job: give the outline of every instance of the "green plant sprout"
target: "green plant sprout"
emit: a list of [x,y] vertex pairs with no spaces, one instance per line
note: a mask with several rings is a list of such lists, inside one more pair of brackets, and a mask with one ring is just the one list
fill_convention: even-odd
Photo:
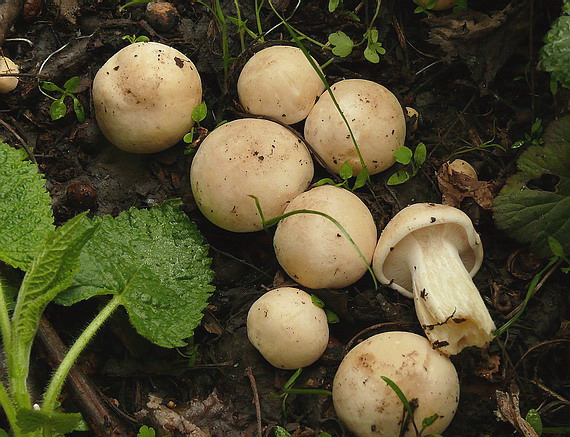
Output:
[[131,44],[142,42],[147,42],[151,40],[146,36],[142,35],[138,36],[134,35],[125,35],[120,39],[128,41]]
[[318,307],[324,309],[327,319],[328,324],[336,324],[336,323],[340,322],[340,320],[337,314],[327,308],[325,308],[325,303],[319,297],[314,294],[311,294],[311,299],[313,304]]
[[119,11],[121,12],[125,9],[132,6],[139,4],[145,4],[150,3],[155,0],[132,0],[127,3],[126,4],[119,7]]
[[[280,426],[275,426],[274,429],[275,437],[291,437],[291,434],[284,428]],[[318,433],[317,437],[332,437],[329,433],[323,432],[319,434]]]
[[533,123],[530,130],[530,133],[524,133],[524,139],[519,140],[512,144],[510,148],[514,149],[525,147],[543,145],[544,143],[542,136],[544,130],[543,128],[542,119],[537,118]]
[[396,159],[397,162],[405,166],[411,165],[410,171],[403,169],[398,170],[393,174],[390,177],[387,182],[387,185],[398,185],[404,183],[414,176],[416,176],[420,168],[424,163],[427,156],[426,147],[424,143],[420,142],[414,151],[405,146],[401,147],[392,154]]
[[339,171],[339,175],[342,180],[343,181],[338,183],[333,180],[329,178],[324,178],[318,181],[314,185],[315,187],[325,185],[331,185],[344,188],[354,192],[356,190],[360,188],[366,184],[366,172],[361,172],[357,175],[354,183],[351,188],[349,180],[353,177],[353,171],[352,167],[349,162],[344,162]]
[[210,5],[203,0],[196,0],[197,3],[207,8],[218,24],[220,30],[222,41],[222,52],[224,76],[224,92],[226,92],[229,69],[232,59],[230,58],[229,45],[227,22],[221,6],[220,0],[214,0],[212,5]]
[[358,246],[351,237],[343,226],[333,217],[323,212],[312,210],[294,210],[268,220],[265,219],[259,200],[255,195],[247,195],[255,201],[255,204],[261,219],[263,230],[277,224],[281,220],[297,214],[312,214],[321,216],[332,222],[341,232],[357,252],[360,258],[365,264],[372,278],[375,289],[378,289],[378,282],[370,265],[365,258]]
[[536,433],[536,434],[540,436],[544,434],[563,434],[570,433],[570,426],[560,427],[543,427],[542,418],[541,420],[540,413],[535,409],[530,409],[524,419],[529,423]]
[[[73,102],[73,109],[77,119],[82,124],[85,120],[85,112],[82,104],[75,95],[80,81],[78,76],[74,76],[65,82],[63,89],[52,82],[46,81],[41,84],[40,90],[44,95],[53,100],[49,111],[52,121],[58,120],[66,115],[67,111],[65,100],[69,96]],[[56,98],[43,91],[60,92],[62,96]]]
[[537,286],[546,275],[550,276],[562,263],[566,263],[568,267],[561,268],[561,271],[567,275],[570,271],[570,258],[565,254],[562,245],[555,239],[549,236],[548,243],[551,251],[554,256],[550,259],[546,266],[534,276],[529,285],[524,299],[518,312],[507,322],[492,334],[496,337],[501,335],[505,332],[519,319],[524,312]]
[[498,149],[507,154],[507,149],[503,146],[495,142],[495,133],[493,133],[493,137],[489,140],[483,143],[478,146],[473,147],[469,146],[460,148],[452,153],[448,156],[447,161],[449,161],[453,158],[460,155],[474,151],[487,151],[494,148]]
[[187,339],[187,345],[184,352],[180,351],[180,349],[176,349],[179,354],[183,357],[188,360],[186,364],[190,367],[194,367],[196,364],[201,352],[200,353],[201,346],[199,343],[195,343],[193,335]]
[[[414,412],[417,406],[413,405],[414,401],[410,402],[402,391],[394,381],[385,376],[381,376],[381,378],[395,393],[403,404],[405,412],[405,416],[400,429],[399,437],[403,437],[406,433],[410,422],[412,423],[417,437],[422,437],[424,431],[436,421],[440,416],[436,413],[431,416],[427,417],[422,420],[422,427],[419,431],[414,420]],[[443,437],[439,434],[431,434],[427,437]]]
[[287,417],[287,406],[286,402],[290,394],[313,395],[325,395],[329,396],[333,394],[331,391],[323,389],[311,389],[293,388],[294,384],[301,374],[303,369],[299,367],[284,385],[282,389],[282,393],[278,395],[272,392],[270,393],[272,397],[282,399],[282,409],[283,417]]
[[[205,102],[201,102],[192,112],[191,116],[193,120],[198,124],[198,128],[192,127],[190,131],[184,135],[183,140],[187,145],[184,151],[184,155],[189,155],[193,153],[197,145],[206,135],[207,131],[203,132],[203,130],[200,125],[207,115],[207,106]],[[199,135],[196,140],[194,139],[195,131],[199,129],[200,131]]]
[[156,433],[154,429],[149,427],[145,425],[144,425],[142,426],[141,426],[138,432],[137,437],[155,437]]

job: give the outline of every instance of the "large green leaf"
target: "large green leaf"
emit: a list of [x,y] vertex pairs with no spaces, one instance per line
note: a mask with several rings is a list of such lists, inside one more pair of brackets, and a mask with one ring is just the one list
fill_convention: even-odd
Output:
[[53,229],[53,219],[50,204],[51,199],[45,188],[45,183],[36,166],[28,161],[24,160],[26,156],[24,152],[13,148],[4,143],[0,142],[0,260],[12,266],[26,270],[37,252],[48,231]]
[[570,0],[564,0],[563,5],[563,15],[554,21],[550,30],[545,37],[544,41],[545,43],[540,53],[541,66],[543,70],[550,72],[553,80],[558,81],[567,88],[570,88]]
[[545,257],[551,255],[547,240],[549,236],[559,241],[567,253],[570,246],[570,116],[566,116],[551,124],[544,135],[545,146],[533,146],[521,154],[517,162],[519,172],[512,176],[495,200],[494,216],[497,226],[505,231],[513,238],[522,243],[529,243],[533,251]]
[[118,295],[120,304],[126,308],[131,322],[140,334],[157,344],[166,347],[184,346],[183,339],[191,336],[202,317],[202,311],[213,288],[210,284],[213,277],[207,253],[208,249],[196,227],[179,208],[180,201],[168,201],[161,206],[146,210],[131,209],[114,218],[110,217],[97,218],[101,225],[94,236],[86,245],[81,255],[81,268],[72,287],[58,297],[58,303],[69,305],[96,295]]
[[18,426],[19,426],[22,432],[29,433],[42,429],[49,429],[57,433],[68,433],[75,430],[82,420],[81,414],[77,413],[46,412],[39,410],[20,409],[17,413]]

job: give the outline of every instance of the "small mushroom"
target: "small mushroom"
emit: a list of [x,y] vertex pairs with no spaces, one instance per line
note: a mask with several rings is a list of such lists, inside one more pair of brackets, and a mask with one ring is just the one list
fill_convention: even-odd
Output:
[[[355,137],[364,161],[371,175],[381,172],[396,163],[393,153],[405,143],[406,125],[403,110],[396,97],[386,88],[372,81],[357,79],[341,80],[331,87],[333,93],[350,126]],[[304,131],[306,140],[332,171],[339,173],[344,162],[348,162],[357,174],[362,168],[357,152],[347,127],[327,90],[312,109],[306,121]]]
[[287,128],[271,121],[260,119],[240,119],[225,124],[212,131],[201,144],[192,162],[190,173],[190,181],[195,200],[200,210],[211,222],[224,229],[236,232],[250,232],[262,229],[262,222],[253,199],[248,196],[253,195],[258,198],[265,218],[269,219],[282,214],[288,202],[308,188],[313,176],[314,168],[310,154],[305,145],[296,135]]
[[299,48],[290,46],[271,46],[256,53],[245,65],[239,77],[237,85],[240,102],[246,111],[253,114],[267,116],[287,124],[293,124],[305,119],[313,107],[316,101],[326,87],[303,53]]
[[327,214],[339,222],[357,245],[364,258],[360,257],[357,251],[334,223],[325,217],[309,213],[295,214],[280,221],[274,236],[274,248],[278,261],[288,275],[303,286],[315,289],[322,288],[341,288],[352,284],[362,277],[367,269],[367,264],[371,261],[375,246],[377,233],[373,218],[368,208],[356,195],[349,191],[335,186],[326,185],[314,188],[294,198],[284,211],[285,214],[297,210],[312,210]]
[[447,354],[456,354],[468,346],[483,346],[491,340],[495,326],[479,292],[471,279],[479,269],[483,258],[483,250],[480,238],[467,215],[458,209],[444,205],[421,203],[406,207],[391,220],[382,232],[374,254],[373,269],[380,282],[398,291],[405,296],[413,297],[418,318],[426,334],[436,348]]
[[324,310],[312,303],[311,296],[300,289],[289,287],[282,287],[267,292],[253,304],[248,313],[247,320],[247,327],[248,337],[253,346],[257,348],[267,361],[276,367],[283,369],[296,369],[307,366],[315,362],[323,353],[326,349],[329,337],[327,318]]
[[416,131],[419,125],[419,115],[418,111],[411,107],[405,107],[406,122],[409,129],[409,130],[413,132]]
[[[14,90],[17,86],[19,81],[17,77],[13,76],[0,76],[0,94],[5,94],[10,92]],[[18,66],[9,58],[0,56],[0,74],[18,74],[19,70]]]
[[449,163],[447,170],[449,175],[452,175],[454,172],[462,174],[472,179],[477,180],[478,178],[476,170],[467,162],[461,159],[456,159]]
[[434,350],[428,340],[416,334],[405,332],[386,332],[371,337],[353,348],[342,361],[335,376],[333,384],[333,401],[335,410],[340,419],[356,437],[392,437],[399,436],[412,437],[417,435],[410,421],[405,432],[401,434],[403,404],[394,391],[381,377],[387,377],[399,387],[409,401],[417,404],[414,414],[414,421],[418,429],[422,429],[422,420],[437,414],[438,418],[421,435],[441,434],[451,422],[458,406],[460,388],[457,373],[449,358]]
[[100,130],[111,143],[123,150],[136,153],[154,153],[168,148],[180,141],[193,125],[192,110],[201,103],[202,93],[201,80],[195,66],[184,54],[173,48],[159,43],[143,42],[129,45],[118,52],[107,61],[97,73],[93,82],[93,99],[96,117]]

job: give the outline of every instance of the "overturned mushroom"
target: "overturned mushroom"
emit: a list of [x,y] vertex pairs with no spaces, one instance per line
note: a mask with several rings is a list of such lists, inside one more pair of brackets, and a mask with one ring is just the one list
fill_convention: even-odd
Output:
[[[16,76],[2,76],[0,79],[0,94],[8,93],[14,90],[17,86],[19,81]],[[18,74],[19,70],[18,66],[9,58],[0,56],[0,74]]]
[[483,250],[481,241],[468,216],[458,209],[443,205],[421,203],[409,206],[401,211],[389,222],[378,241],[373,260],[373,270],[380,281],[406,296],[414,298],[418,318],[433,346],[448,354],[457,354],[466,346],[483,346],[491,340],[495,326],[478,290],[471,279],[479,269],[483,258]]

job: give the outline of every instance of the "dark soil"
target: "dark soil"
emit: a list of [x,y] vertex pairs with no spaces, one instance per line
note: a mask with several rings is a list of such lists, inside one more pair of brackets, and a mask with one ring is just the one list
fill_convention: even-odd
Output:
[[[8,37],[31,40],[6,41],[2,52],[18,62],[24,75],[16,92],[0,97],[0,138],[17,147],[27,147],[45,176],[59,224],[87,209],[97,215],[116,214],[130,207],[147,208],[169,198],[182,197],[185,211],[197,224],[211,246],[216,289],[190,347],[177,350],[159,349],[135,334],[124,314],[118,312],[94,340],[78,364],[78,371],[96,390],[78,393],[70,383],[61,401],[68,411],[81,411],[94,430],[88,435],[135,435],[143,423],[169,435],[216,436],[274,436],[273,426],[281,425],[297,437],[312,437],[326,431],[335,437],[350,436],[337,419],[329,396],[290,395],[285,415],[276,394],[293,373],[272,368],[247,340],[245,320],[249,306],[270,287],[293,283],[279,267],[273,252],[271,233],[235,234],[216,228],[201,215],[193,200],[187,175],[192,156],[184,154],[184,143],[161,153],[145,156],[124,153],[107,143],[96,126],[89,91],[95,74],[108,57],[127,44],[121,36],[137,34],[171,45],[189,56],[201,72],[209,115],[201,125],[210,130],[220,121],[238,118],[243,114],[236,102],[235,83],[240,67],[254,50],[254,41],[246,35],[247,50],[241,54],[236,27],[228,22],[230,54],[236,58],[224,82],[220,28],[204,6],[188,1],[172,1],[178,13],[164,18],[146,13],[146,5],[135,5],[120,13],[114,1],[28,1]],[[560,15],[560,1],[472,0],[468,12],[438,12],[431,18],[415,13],[411,0],[384,0],[377,23],[381,41],[387,52],[376,65],[365,60],[359,47],[347,59],[337,59],[325,69],[331,83],[342,78],[367,78],[387,86],[404,105],[416,107],[421,116],[418,130],[410,134],[406,144],[413,149],[421,141],[427,145],[428,159],[417,176],[401,186],[386,186],[390,170],[372,178],[372,185],[357,192],[373,212],[379,231],[405,204],[424,201],[442,202],[436,172],[452,154],[470,161],[489,190],[479,199],[468,196],[459,203],[474,221],[485,246],[485,261],[475,280],[498,327],[508,320],[523,298],[529,281],[543,263],[496,228],[488,205],[513,170],[520,151],[509,146],[524,137],[537,117],[545,125],[568,110],[568,91],[561,89],[554,98],[549,89],[549,76],[537,68],[538,51],[551,22]],[[522,418],[530,408],[539,409],[545,427],[570,426],[570,339],[568,278],[558,270],[542,285],[519,322],[486,349],[469,349],[452,358],[462,381],[460,407],[445,436],[510,436],[521,432],[515,409],[510,422],[497,417],[519,401]],[[366,277],[345,290],[322,290],[316,292],[340,318],[340,323],[331,326],[331,339],[325,355],[302,373],[295,386],[329,389],[347,344],[393,328],[420,333],[412,302],[385,286],[376,291],[370,278]],[[360,24],[347,14],[327,12],[327,0],[302,3],[290,22],[300,31],[324,43],[329,33],[341,30],[358,41],[374,12],[376,2],[344,0],[344,11],[359,9]],[[82,80],[77,95],[86,108],[87,121],[79,124],[68,101],[68,115],[54,123],[49,116],[50,100],[38,91],[38,81],[47,80],[61,85],[72,76]],[[69,344],[94,313],[100,302],[93,301],[66,308],[51,305],[46,315],[65,344]],[[51,371],[55,339],[38,342],[33,363],[34,384],[40,388]],[[254,26],[253,0],[240,1],[243,16]],[[279,22],[270,9],[262,8],[264,30]],[[331,53],[306,43],[321,64],[329,59]],[[268,40],[288,39],[282,26],[266,36]],[[289,16],[296,2],[283,0],[280,9]],[[225,15],[235,16],[234,2],[223,1]],[[510,401],[498,401],[497,390],[510,394]],[[329,176],[319,167],[316,178]],[[195,364],[188,356],[197,351]],[[101,410],[91,411],[99,401]]]

